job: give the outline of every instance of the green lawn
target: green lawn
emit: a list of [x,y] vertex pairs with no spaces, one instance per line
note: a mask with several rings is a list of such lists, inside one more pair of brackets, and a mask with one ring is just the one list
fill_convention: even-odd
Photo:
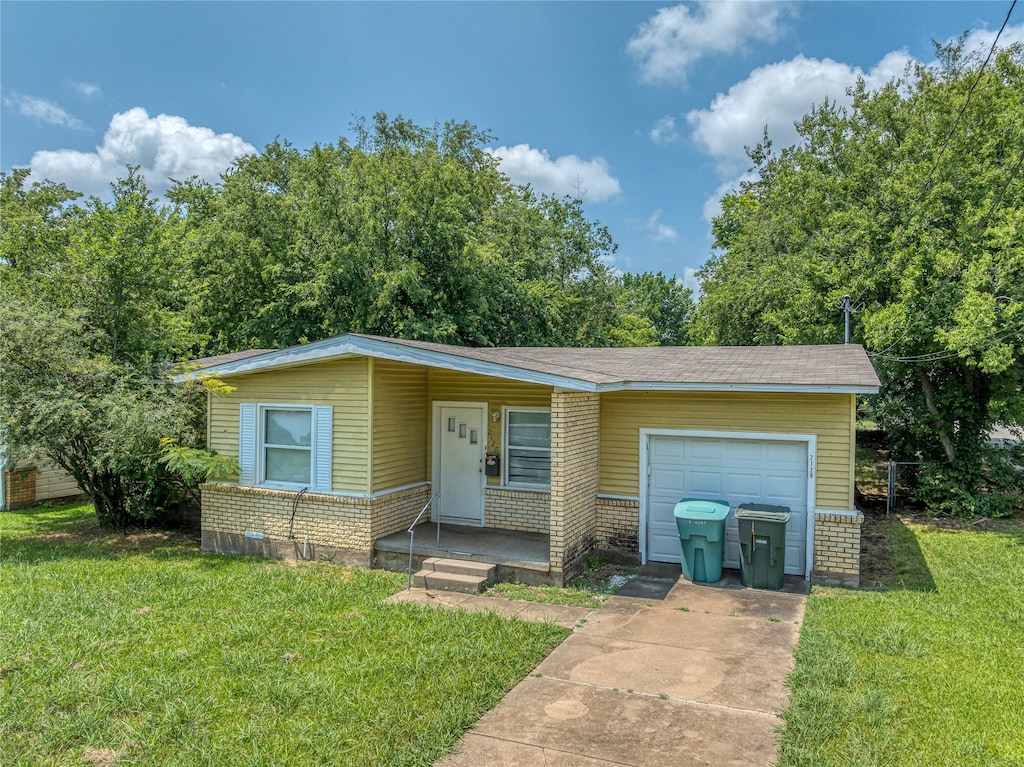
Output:
[[0,513],[0,765],[428,765],[445,753],[470,726],[568,634],[564,629],[481,614],[383,603],[385,598],[404,586],[404,575],[314,563],[294,564],[202,553],[191,538],[165,533],[110,534],[95,528],[90,505]]
[[793,692],[782,741],[780,766],[808,766],[949,767],[1024,765],[1024,523],[992,523],[961,530],[902,524],[895,520],[881,527],[893,561],[881,591],[815,588],[809,598],[791,682]]

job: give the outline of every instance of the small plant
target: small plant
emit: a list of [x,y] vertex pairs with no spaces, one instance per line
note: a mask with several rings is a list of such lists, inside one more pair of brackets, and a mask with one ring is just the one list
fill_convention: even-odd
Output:
[[772,616],[770,616],[766,619],[770,622],[781,622],[779,618]]
[[690,612],[690,608],[684,606],[682,607],[674,608],[678,611],[683,612]]

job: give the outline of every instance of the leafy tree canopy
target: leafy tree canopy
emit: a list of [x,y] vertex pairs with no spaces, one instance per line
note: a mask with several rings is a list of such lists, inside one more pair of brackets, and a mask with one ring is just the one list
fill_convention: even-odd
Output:
[[768,139],[749,152],[758,177],[724,199],[722,212],[713,225],[717,253],[700,272],[703,291],[695,332],[703,342],[723,344],[842,343],[843,321],[836,304],[846,292],[865,305],[854,324],[854,341],[866,345],[884,381],[878,410],[900,458],[929,461],[921,491],[934,505],[963,512],[1003,513],[1018,503],[1020,497],[996,491],[1021,482],[986,450],[986,435],[995,422],[1024,424],[1024,195],[1024,57],[1019,46],[999,52],[987,63],[979,56],[963,55],[962,44],[939,49],[939,67],[918,67],[880,90],[870,92],[862,81],[853,91],[853,106],[846,110],[830,102],[815,108],[798,123],[801,142],[776,153]]
[[[576,346],[645,345],[679,333],[657,323],[679,320],[671,311],[644,314],[624,298],[624,283],[607,265],[616,248],[606,228],[585,218],[580,200],[541,196],[506,179],[485,147],[492,137],[467,123],[451,122],[428,129],[378,113],[371,121],[357,121],[354,138],[302,152],[279,140],[259,154],[239,159],[215,188],[192,180],[178,185],[168,196],[178,205],[182,233],[181,256],[190,290],[186,303],[189,326],[204,340],[201,351],[213,353],[250,347],[285,346],[351,331],[464,345],[553,345]],[[690,311],[689,295],[680,288],[667,297],[681,299],[683,316]]]

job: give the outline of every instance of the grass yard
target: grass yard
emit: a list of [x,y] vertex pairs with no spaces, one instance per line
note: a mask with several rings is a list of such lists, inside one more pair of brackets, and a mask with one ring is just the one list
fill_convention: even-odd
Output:
[[428,765],[448,751],[464,732],[569,633],[560,628],[481,614],[384,603],[386,597],[404,587],[404,575],[314,563],[293,564],[199,552],[196,540],[170,533],[107,534],[96,527],[90,505],[79,505],[0,513],[0,765]]
[[815,587],[810,598],[790,680],[792,695],[781,746],[780,767],[862,767],[1024,766],[1024,525],[1021,521],[952,526],[904,524],[895,519],[874,523],[876,540],[891,559],[888,566],[873,569],[881,574],[880,590],[858,591]]

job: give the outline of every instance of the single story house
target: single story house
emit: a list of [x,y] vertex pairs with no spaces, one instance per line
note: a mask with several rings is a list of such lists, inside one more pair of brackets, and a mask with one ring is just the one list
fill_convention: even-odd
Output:
[[[346,335],[210,366],[187,375],[216,374],[236,390],[209,400],[208,445],[219,453],[237,456],[241,470],[236,482],[210,482],[202,486],[202,546],[209,550],[306,557],[369,566],[379,540],[405,531],[433,496],[431,519],[438,523],[541,535],[548,554],[534,580],[562,585],[581,571],[592,554],[635,561],[681,561],[673,511],[680,497],[724,499],[734,508],[745,501],[786,505],[793,511],[786,542],[786,572],[825,582],[857,584],[862,516],[854,506],[856,395],[876,393],[880,383],[863,348],[856,345],[749,347],[551,348],[473,348],[354,334]],[[739,567],[737,524],[729,515],[725,566]]]

